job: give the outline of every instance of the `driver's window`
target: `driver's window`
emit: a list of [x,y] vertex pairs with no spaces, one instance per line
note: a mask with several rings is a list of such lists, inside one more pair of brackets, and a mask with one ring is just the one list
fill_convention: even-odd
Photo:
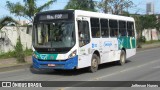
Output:
[[80,21],[79,19],[78,23],[78,27],[79,41],[79,46],[81,47],[89,43],[90,41],[89,27],[89,25],[88,21]]

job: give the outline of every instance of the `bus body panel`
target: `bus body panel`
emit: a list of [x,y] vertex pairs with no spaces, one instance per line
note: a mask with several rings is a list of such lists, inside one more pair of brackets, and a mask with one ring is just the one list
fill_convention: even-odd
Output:
[[132,49],[127,49],[126,52],[127,56],[126,54],[126,58],[128,58],[135,55],[136,53],[136,49],[134,48]]
[[51,61],[45,61],[39,60],[34,57],[32,57],[33,63],[33,67],[37,69],[75,69],[78,64],[78,56],[76,56],[74,57],[66,60],[58,61],[57,60]]
[[101,38],[101,42],[102,40],[101,44],[102,50],[101,59],[100,63],[103,63],[111,61],[110,54],[112,43],[112,41],[108,38]]

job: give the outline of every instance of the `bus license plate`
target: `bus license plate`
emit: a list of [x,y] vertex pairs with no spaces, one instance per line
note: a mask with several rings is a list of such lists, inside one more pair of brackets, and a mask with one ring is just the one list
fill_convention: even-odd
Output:
[[54,67],[56,65],[54,64],[48,64],[49,67]]

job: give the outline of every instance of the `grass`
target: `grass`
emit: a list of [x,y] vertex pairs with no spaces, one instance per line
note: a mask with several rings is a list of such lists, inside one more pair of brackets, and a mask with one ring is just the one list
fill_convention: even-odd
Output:
[[160,43],[160,40],[150,40],[152,41],[147,41],[144,43],[142,44],[149,44],[156,43]]
[[[15,58],[16,56],[16,52],[14,51],[8,51],[10,52],[0,54],[0,59]],[[29,56],[32,55],[32,50],[30,49],[28,49],[24,51],[25,55],[25,56]]]
[[17,57],[15,55],[15,51],[8,51],[10,52],[0,54],[0,59],[3,59]]
[[25,52],[25,56],[31,56],[33,52],[32,49],[26,49]]
[[153,40],[149,41],[143,42],[138,42],[137,44],[137,48],[142,48],[142,44],[143,45],[156,44],[160,44],[160,40]]

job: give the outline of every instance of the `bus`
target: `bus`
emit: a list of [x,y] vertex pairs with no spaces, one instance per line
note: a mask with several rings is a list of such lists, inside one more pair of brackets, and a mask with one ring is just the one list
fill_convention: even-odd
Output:
[[121,65],[125,64],[126,59],[136,54],[136,35],[135,22],[133,18],[131,17],[122,16],[95,12],[79,10],[54,10],[48,11],[38,13],[35,15],[33,24],[32,41],[33,57],[32,55],[33,67],[35,69],[50,69],[57,70],[62,69],[66,70],[73,69],[78,69],[88,67],[91,72],[96,72],[100,64],[117,61]]

